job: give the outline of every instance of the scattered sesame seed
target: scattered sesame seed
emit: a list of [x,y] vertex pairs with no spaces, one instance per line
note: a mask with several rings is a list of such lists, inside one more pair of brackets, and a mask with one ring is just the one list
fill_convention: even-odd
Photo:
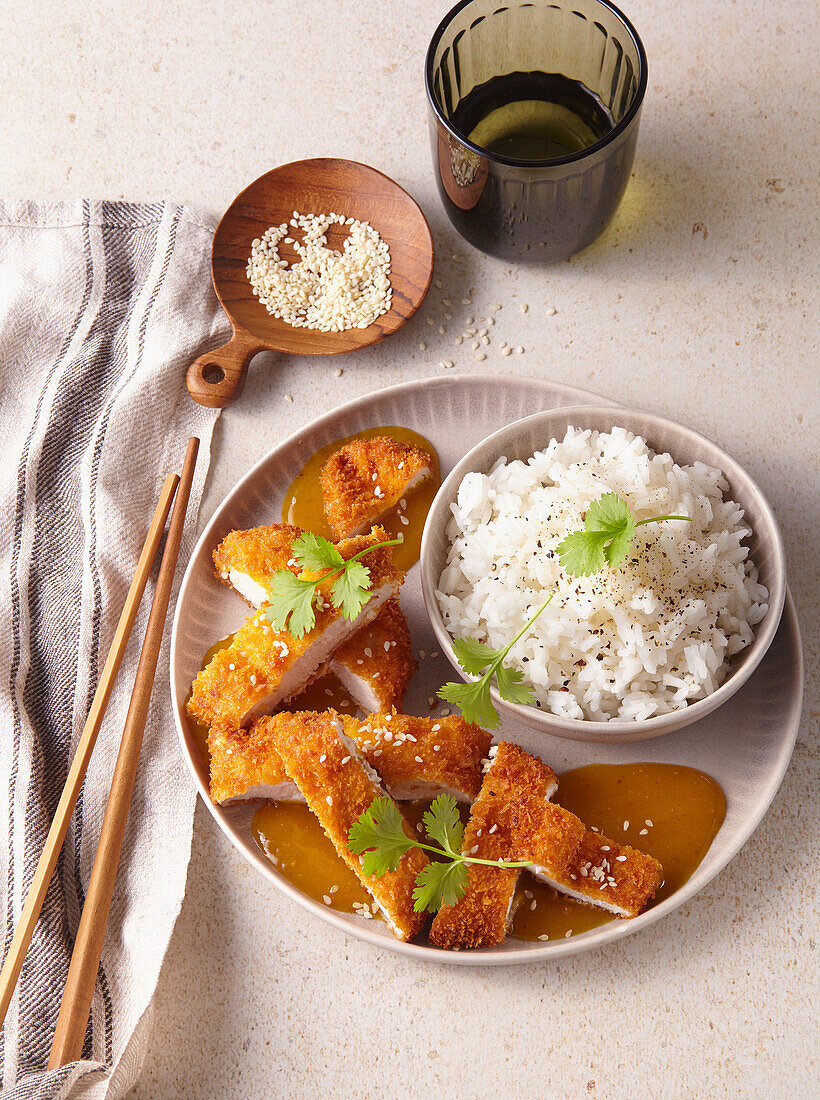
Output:
[[629,827],[629,820],[625,820],[623,824],[623,831],[627,831]]
[[639,835],[643,836],[644,835],[648,835],[649,830],[645,828],[644,828],[639,831]]
[[333,800],[332,796],[328,795],[326,798],[326,801],[328,806],[332,806],[333,804]]
[[475,355],[475,361],[480,362],[486,360],[486,355],[482,352],[480,352]]
[[525,302],[520,305],[520,309],[522,313],[526,314],[528,310],[528,306]]
[[424,340],[419,343],[419,348],[422,352],[423,351],[427,349],[427,344]]
[[343,372],[343,368],[337,368],[334,372],[334,376],[338,378],[342,376]]

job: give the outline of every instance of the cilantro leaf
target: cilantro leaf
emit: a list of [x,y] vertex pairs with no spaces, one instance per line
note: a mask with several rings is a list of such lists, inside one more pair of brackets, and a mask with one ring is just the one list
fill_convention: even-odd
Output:
[[465,892],[468,884],[468,874],[466,865],[462,860],[450,862],[431,862],[420,871],[416,878],[416,885],[413,892],[415,912],[431,911],[436,912],[444,905],[451,906],[456,905]]
[[465,721],[477,724],[487,729],[496,729],[501,720],[489,694],[489,681],[483,676],[481,680],[458,684],[453,682],[443,685],[437,692],[438,697],[460,708]]
[[442,794],[434,799],[429,809],[423,816],[423,822],[428,835],[439,844],[446,851],[454,856],[460,855],[464,831],[454,796],[447,794]]
[[520,669],[512,668],[499,664],[495,671],[497,687],[500,695],[506,702],[528,705],[532,704],[536,698],[530,685],[524,683],[524,674]]
[[634,519],[626,502],[614,493],[608,493],[590,504],[584,518],[584,530],[573,532],[565,537],[557,546],[557,551],[562,567],[571,575],[584,575],[597,573],[605,564],[615,567],[624,560],[634,537],[636,528]]
[[379,877],[387,872],[396,870],[403,855],[417,844],[405,831],[402,814],[394,802],[383,796],[375,799],[371,805],[350,827],[348,838],[349,849],[356,855],[363,855],[362,871],[365,876],[375,875]]
[[340,609],[343,617],[349,620],[355,619],[369,599],[370,579],[370,570],[359,561],[352,560],[346,564],[341,576],[331,585],[331,598],[334,606]]
[[483,642],[470,638],[455,639],[453,643],[453,650],[460,666],[469,675],[480,675],[485,667],[499,655],[499,651],[492,649]]
[[478,680],[460,684],[450,682],[442,686],[437,693],[439,697],[459,707],[465,720],[490,729],[498,728],[500,717],[492,701],[490,690],[491,678],[496,675],[500,696],[508,702],[532,703],[533,695],[531,689],[523,684],[523,674],[518,670],[505,668],[502,662],[515,644],[529,629],[553,599],[553,592],[502,650],[493,651],[482,643],[469,639],[454,640],[453,648],[462,667],[469,672],[468,665],[478,673],[489,661],[487,669]]
[[431,839],[438,842],[439,848],[407,835],[401,811],[391,799],[378,796],[349,829],[348,840],[350,851],[362,857],[361,865],[364,876],[379,876],[397,868],[403,855],[414,847],[444,858],[426,864],[416,877],[413,895],[415,912],[436,911],[443,905],[455,906],[466,891],[468,880],[467,863],[474,863],[501,868],[529,866],[527,861],[516,862],[493,860],[461,855],[460,850],[463,839],[463,828],[453,796],[443,795],[435,799],[422,819]]
[[568,573],[578,576],[597,573],[604,565],[606,560],[603,550],[603,539],[596,537],[591,538],[586,531],[576,531],[569,534],[558,544],[556,549],[562,566]]
[[602,549],[607,562],[611,567],[617,566],[625,557],[634,537],[636,528],[634,519],[626,502],[614,493],[608,493],[590,505],[585,517],[585,527],[588,533],[599,532],[607,537],[608,542]]
[[357,617],[368,598],[371,582],[369,569],[360,562],[360,558],[382,547],[397,545],[400,540],[387,540],[366,547],[353,557],[345,560],[336,546],[320,536],[305,532],[293,542],[294,556],[303,569],[321,574],[313,579],[304,579],[295,575],[290,569],[276,570],[268,581],[269,600],[263,614],[281,631],[287,630],[298,639],[315,626],[313,603],[318,585],[338,573],[338,577],[331,586],[330,593],[333,604],[349,620]]
[[318,536],[311,532],[305,532],[293,542],[293,557],[302,568],[311,571],[344,568],[345,560],[336,546],[324,537]]
[[295,637],[300,637],[311,630],[315,624],[315,616],[312,605],[315,589],[313,582],[304,581],[297,577],[289,570],[279,570],[272,575],[268,584],[269,600],[264,610],[267,617],[278,631],[288,631]]

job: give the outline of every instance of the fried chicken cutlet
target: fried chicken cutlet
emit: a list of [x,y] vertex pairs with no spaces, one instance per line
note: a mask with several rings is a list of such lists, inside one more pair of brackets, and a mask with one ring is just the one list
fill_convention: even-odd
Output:
[[434,458],[421,448],[398,442],[386,435],[372,438],[352,440],[333,453],[321,470],[320,482],[325,511],[335,538],[349,537],[364,530],[399,503],[404,496],[432,474]]
[[[380,877],[363,875],[360,857],[349,850],[348,835],[351,827],[377,797],[386,795],[381,783],[361,753],[355,742],[345,734],[342,720],[333,710],[322,713],[306,712],[293,714],[281,713],[268,720],[268,732],[285,766],[340,856],[353,871],[374,899],[390,927],[398,938],[407,940],[420,931],[425,921],[425,914],[414,912],[413,893],[416,876],[428,863],[426,853],[415,847],[402,856],[395,871],[389,871]],[[414,835],[409,824],[403,825],[408,836]]]
[[[396,800],[433,797],[447,792],[461,801],[470,801],[478,795],[482,780],[482,762],[489,750],[491,734],[457,716],[435,719],[421,719],[393,712],[389,714],[374,714],[362,722],[348,715],[343,718],[345,735],[355,742],[371,767],[377,771],[389,794]],[[303,800],[300,791],[290,778],[275,745],[276,718],[262,717],[247,730],[227,731],[212,728],[209,737],[211,798],[219,804],[264,799],[283,801]]]
[[[333,578],[316,586],[318,594],[324,598],[315,608],[315,626],[298,640],[288,631],[277,631],[261,609],[250,616],[234,635],[229,645],[217,652],[195,679],[187,708],[192,717],[211,728],[230,730],[248,726],[254,718],[271,711],[293,696],[324,671],[333,654],[358,630],[372,620],[387,601],[394,597],[405,576],[394,567],[389,548],[379,548],[366,557],[371,585],[368,601],[354,620],[345,619],[331,603],[327,591]],[[375,528],[369,534],[340,542],[337,547],[347,560],[367,547],[384,540],[383,529]],[[304,572],[305,579],[315,575]]]
[[[465,829],[462,853],[486,859],[515,861],[528,858],[529,838],[537,833],[542,843],[542,857],[558,876],[564,872],[578,847],[585,832],[583,824],[571,813],[548,801],[557,788],[557,776],[548,766],[516,745],[503,742],[492,750],[492,758]],[[512,915],[515,890],[521,868],[500,868],[469,864],[467,890],[456,906],[442,906],[433,922],[429,936],[434,945],[445,948],[472,948],[496,945],[505,940]]]
[[[416,666],[407,622],[397,600],[390,599],[370,623],[360,629],[332,655],[327,670],[335,675],[365,714],[400,706]],[[303,532],[298,528],[281,523],[235,531],[225,537],[213,553],[216,575],[256,609],[268,599],[267,582],[273,572],[287,568],[295,571],[292,544]]]
[[540,864],[540,854],[549,840],[536,830],[531,839],[530,856],[536,863],[527,870],[535,877],[574,899],[602,908],[621,917],[631,918],[643,911],[663,883],[663,870],[661,864],[651,856],[587,829],[569,864],[562,872],[550,871]]

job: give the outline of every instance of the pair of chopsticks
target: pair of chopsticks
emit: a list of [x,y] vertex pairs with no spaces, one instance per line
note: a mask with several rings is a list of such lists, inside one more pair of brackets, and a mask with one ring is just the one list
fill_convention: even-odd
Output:
[[70,964],[48,1066],[50,1070],[80,1059],[102,950],[107,921],[139,757],[198,452],[199,439],[189,439],[181,475],[171,474],[166,478],[97,688],[14,937],[0,973],[0,1027],[4,1020],[61,849],[150,572],[176,494],[156,586],[88,889]]

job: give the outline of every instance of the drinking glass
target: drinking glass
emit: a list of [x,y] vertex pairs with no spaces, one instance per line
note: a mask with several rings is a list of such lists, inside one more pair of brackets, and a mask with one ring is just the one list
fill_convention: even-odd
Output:
[[[428,48],[425,71],[433,158],[439,191],[449,218],[461,235],[482,251],[506,259],[535,262],[555,262],[570,257],[594,241],[609,223],[626,189],[634,158],[641,110],[647,83],[646,55],[638,34],[624,15],[608,0],[534,0],[506,4],[493,0],[463,0],[443,18]],[[496,77],[512,74],[553,73],[580,82],[599,99],[612,117],[613,127],[594,143],[577,151],[544,160],[517,159],[480,147],[452,124],[457,107],[473,90]]]

